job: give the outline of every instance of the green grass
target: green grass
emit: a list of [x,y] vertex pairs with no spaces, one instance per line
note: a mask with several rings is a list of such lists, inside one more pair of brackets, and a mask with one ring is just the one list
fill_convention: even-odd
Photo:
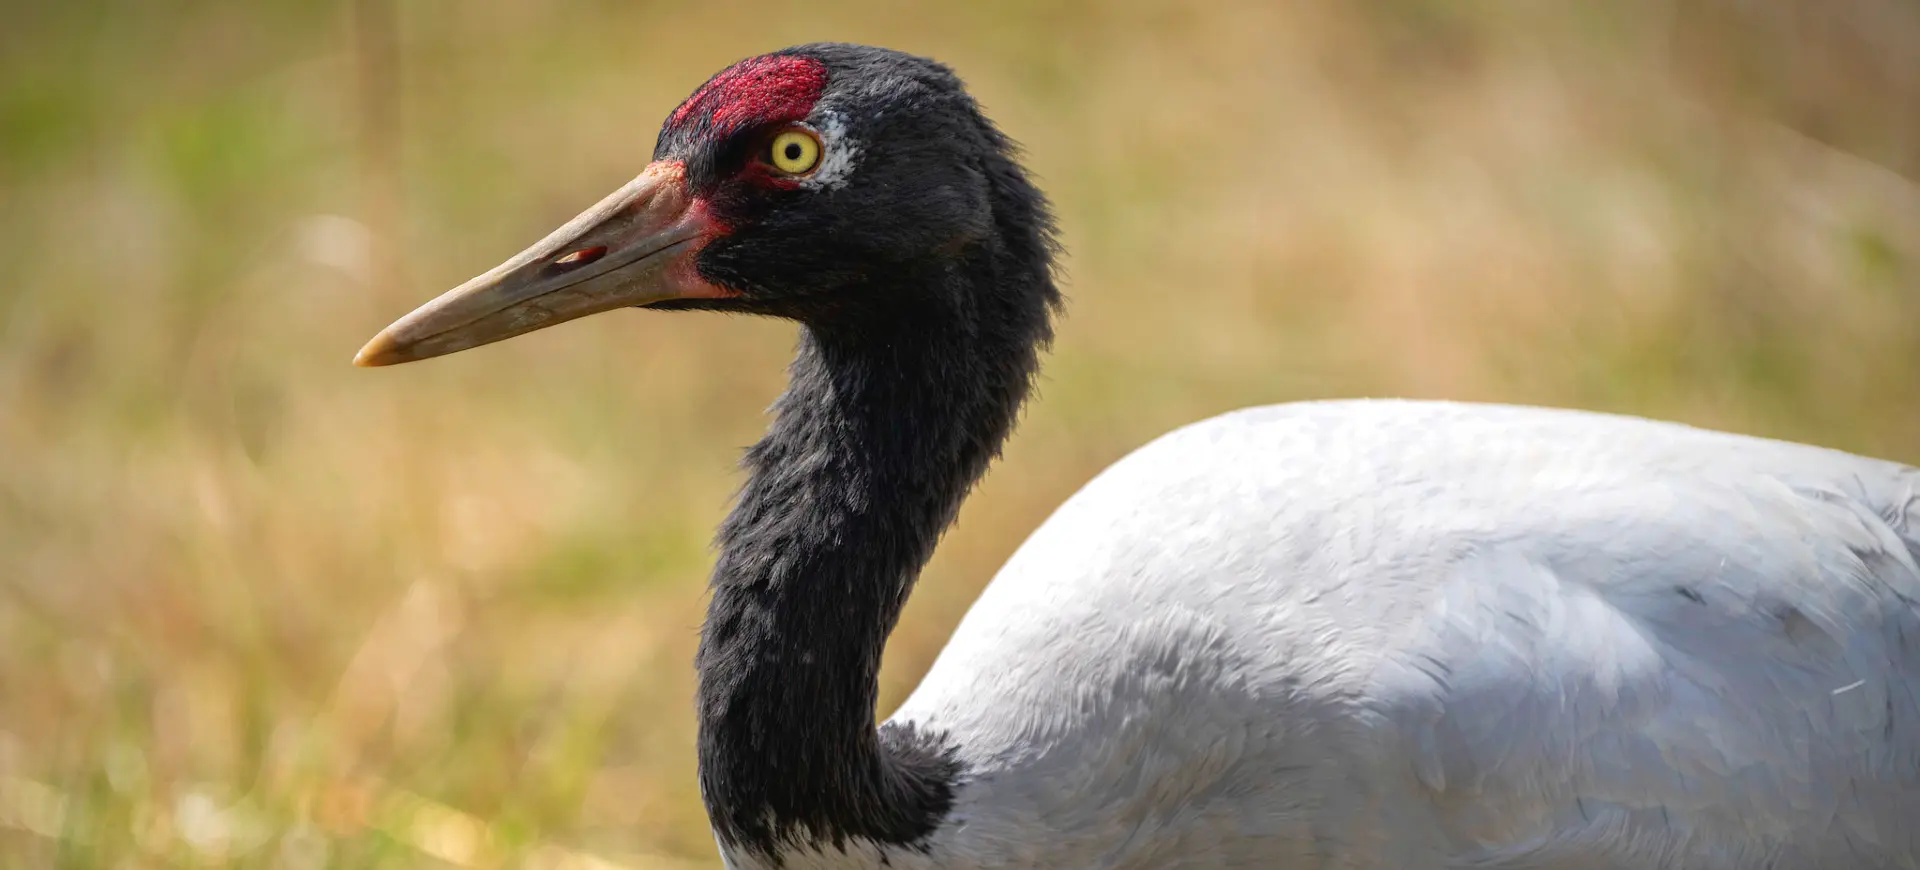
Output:
[[580,0],[412,0],[399,7],[397,275],[371,277],[363,190],[355,57],[346,10],[322,2],[129,4],[94,1],[11,8],[0,41],[0,606],[0,867],[715,867],[693,776],[690,658],[702,609],[708,538],[781,381],[793,331],[783,324],[651,312],[609,315],[442,361],[370,373],[346,364],[364,338],[420,301],[505,257],[638,171],[670,106],[726,61],[795,42],[829,37],[894,45],[951,61],[1030,156],[1065,224],[1072,309],[1023,430],[944,543],[888,652],[882,707],[904,697],[991,572],[1054,505],[1105,464],[1167,428],[1240,405],[1314,397],[1392,394],[1569,405],[1641,413],[1920,461],[1920,8],[1903,2],[1627,4],[1275,3],[968,3],[634,4]]

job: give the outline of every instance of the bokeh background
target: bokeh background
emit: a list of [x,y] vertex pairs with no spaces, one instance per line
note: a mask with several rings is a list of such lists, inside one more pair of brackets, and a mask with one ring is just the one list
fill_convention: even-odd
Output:
[[714,868],[694,780],[690,694],[710,535],[781,382],[793,327],[738,318],[619,312],[433,363],[370,372],[347,365],[358,344],[398,314],[518,250],[640,169],[662,115],[708,75],[736,58],[816,38],[882,43],[950,61],[1029,156],[1064,221],[1072,308],[1024,427],[940,549],[887,654],[881,713],[914,685],[984,581],[1051,508],[1100,468],[1166,428],[1238,406],[1316,397],[1398,395],[1565,405],[1652,415],[1920,462],[1920,5],[1904,0],[1492,3],[1410,0],[1163,2],[616,2],[612,0],[0,1],[0,866],[85,868],[238,867]]

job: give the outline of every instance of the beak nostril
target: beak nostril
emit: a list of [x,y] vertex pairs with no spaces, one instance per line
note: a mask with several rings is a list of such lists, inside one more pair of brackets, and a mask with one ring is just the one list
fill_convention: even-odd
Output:
[[564,269],[572,269],[589,264],[603,257],[607,251],[606,246],[595,246],[571,252],[554,260],[552,265]]

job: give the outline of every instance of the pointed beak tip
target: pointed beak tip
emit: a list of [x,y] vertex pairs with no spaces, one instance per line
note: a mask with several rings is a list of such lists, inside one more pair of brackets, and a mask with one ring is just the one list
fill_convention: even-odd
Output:
[[358,351],[353,360],[354,365],[360,367],[383,367],[406,361],[406,358],[388,334],[384,332],[377,335]]

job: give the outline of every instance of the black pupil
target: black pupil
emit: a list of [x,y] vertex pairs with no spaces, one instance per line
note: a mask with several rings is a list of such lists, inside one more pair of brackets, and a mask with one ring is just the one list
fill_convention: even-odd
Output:
[[789,142],[785,147],[784,152],[785,158],[790,161],[796,161],[801,158],[803,151],[802,147],[796,142]]

